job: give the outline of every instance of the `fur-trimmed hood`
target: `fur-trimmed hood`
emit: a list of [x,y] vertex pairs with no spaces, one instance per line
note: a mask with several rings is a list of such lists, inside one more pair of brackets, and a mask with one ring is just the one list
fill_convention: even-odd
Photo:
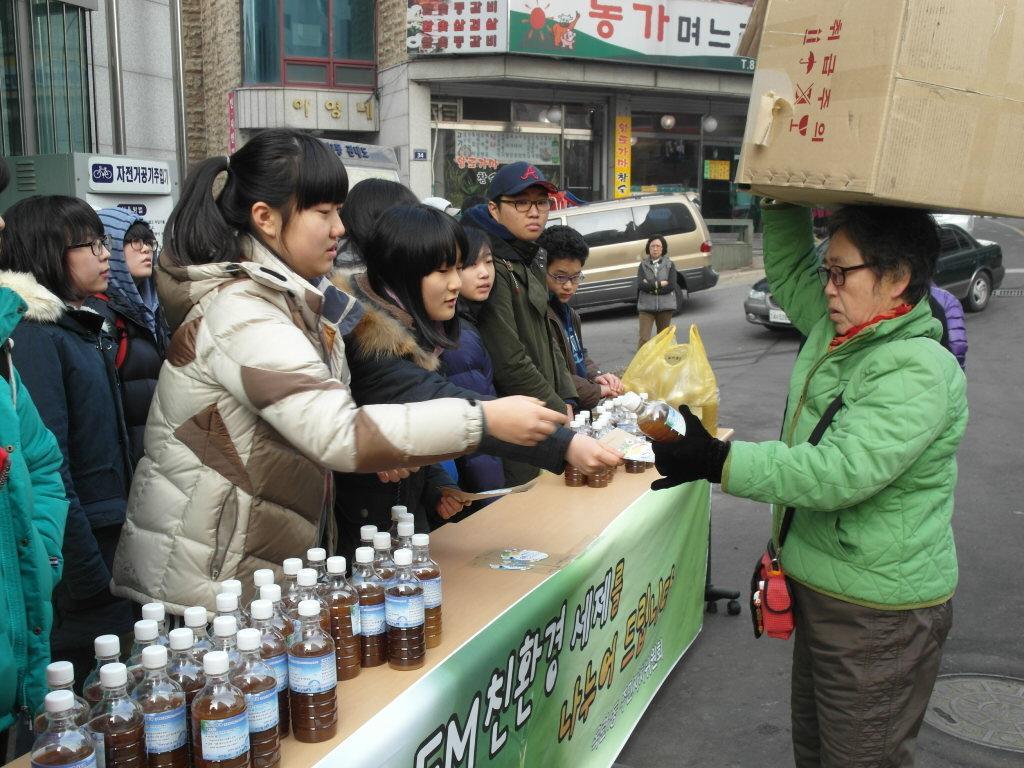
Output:
[[365,313],[352,332],[353,352],[362,359],[376,359],[381,360],[394,357],[406,358],[425,370],[434,371],[439,367],[439,359],[419,346],[415,337],[413,319],[406,311],[383,298],[372,289],[365,273],[347,275],[337,272],[329,279],[338,289],[356,298],[363,306]]
[[58,321],[64,313],[66,308],[65,302],[48,289],[41,285],[32,273],[0,270],[0,287],[6,287],[18,293],[25,302],[28,308],[25,314],[26,319],[44,323],[53,323]]

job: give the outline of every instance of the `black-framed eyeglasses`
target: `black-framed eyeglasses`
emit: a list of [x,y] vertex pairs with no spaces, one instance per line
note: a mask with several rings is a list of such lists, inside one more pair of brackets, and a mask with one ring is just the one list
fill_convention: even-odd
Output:
[[516,211],[520,213],[527,213],[531,207],[536,206],[538,212],[545,212],[551,209],[551,199],[547,197],[535,200],[521,199],[499,198],[498,202],[513,205]]
[[104,249],[110,250],[112,243],[110,235],[105,234],[90,241],[69,245],[67,250],[83,247],[90,247],[93,254],[98,257],[102,255]]
[[585,281],[585,275],[581,272],[572,275],[568,275],[559,273],[555,274],[548,272],[548,276],[555,280],[558,284],[563,285],[567,283],[572,283],[578,285]]
[[126,245],[141,251],[144,248],[148,248],[154,253],[158,250],[158,243],[153,239],[148,239],[136,238],[126,242]]
[[846,273],[870,266],[863,262],[862,264],[846,267],[836,266],[828,267],[822,266],[817,268],[817,272],[822,285],[824,288],[830,280],[837,288],[843,286],[845,282]]

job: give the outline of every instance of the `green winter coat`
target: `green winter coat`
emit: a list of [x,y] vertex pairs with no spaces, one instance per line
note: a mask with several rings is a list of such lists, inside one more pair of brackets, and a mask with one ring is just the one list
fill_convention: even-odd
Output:
[[[957,562],[951,525],[957,473],[956,453],[967,423],[966,380],[954,357],[938,343],[942,327],[932,317],[927,296],[904,316],[875,323],[830,352],[835,333],[819,278],[809,210],[780,204],[763,209],[765,266],[772,294],[807,340],[799,354],[792,375],[782,441],[758,443],[733,442],[721,485],[727,493],[773,504],[773,534],[777,544],[782,512],[787,505],[797,509],[782,554],[783,567],[791,577],[815,590],[849,602],[884,609],[906,609],[940,604],[953,595],[957,582]],[[816,447],[806,443],[821,414],[841,391],[845,403]]]
[[62,457],[55,438],[44,426],[30,396],[10,362],[10,334],[28,308],[17,293],[5,288],[0,289],[0,376],[0,443],[10,455],[10,474],[0,489],[0,732],[12,725],[19,709],[33,714],[46,693],[45,669],[50,660],[49,639],[52,620],[51,593],[61,576],[61,549],[68,505],[60,472]]

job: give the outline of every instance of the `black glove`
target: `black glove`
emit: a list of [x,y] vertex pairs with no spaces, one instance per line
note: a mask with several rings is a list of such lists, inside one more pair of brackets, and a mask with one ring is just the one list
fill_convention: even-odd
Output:
[[651,490],[660,490],[696,480],[707,480],[719,484],[731,444],[711,437],[701,422],[686,405],[682,405],[679,410],[686,424],[686,436],[676,442],[654,442],[652,446],[656,459],[655,463],[657,470],[663,477],[651,483]]

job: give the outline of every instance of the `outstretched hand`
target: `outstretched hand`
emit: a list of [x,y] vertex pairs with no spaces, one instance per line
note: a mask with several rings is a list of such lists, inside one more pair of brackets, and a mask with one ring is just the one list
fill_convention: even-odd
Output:
[[675,442],[655,442],[652,447],[655,455],[655,467],[663,477],[651,483],[652,490],[660,490],[696,480],[707,480],[720,484],[723,469],[730,449],[730,442],[714,439],[687,406],[681,404],[679,411],[686,423],[686,436]]

